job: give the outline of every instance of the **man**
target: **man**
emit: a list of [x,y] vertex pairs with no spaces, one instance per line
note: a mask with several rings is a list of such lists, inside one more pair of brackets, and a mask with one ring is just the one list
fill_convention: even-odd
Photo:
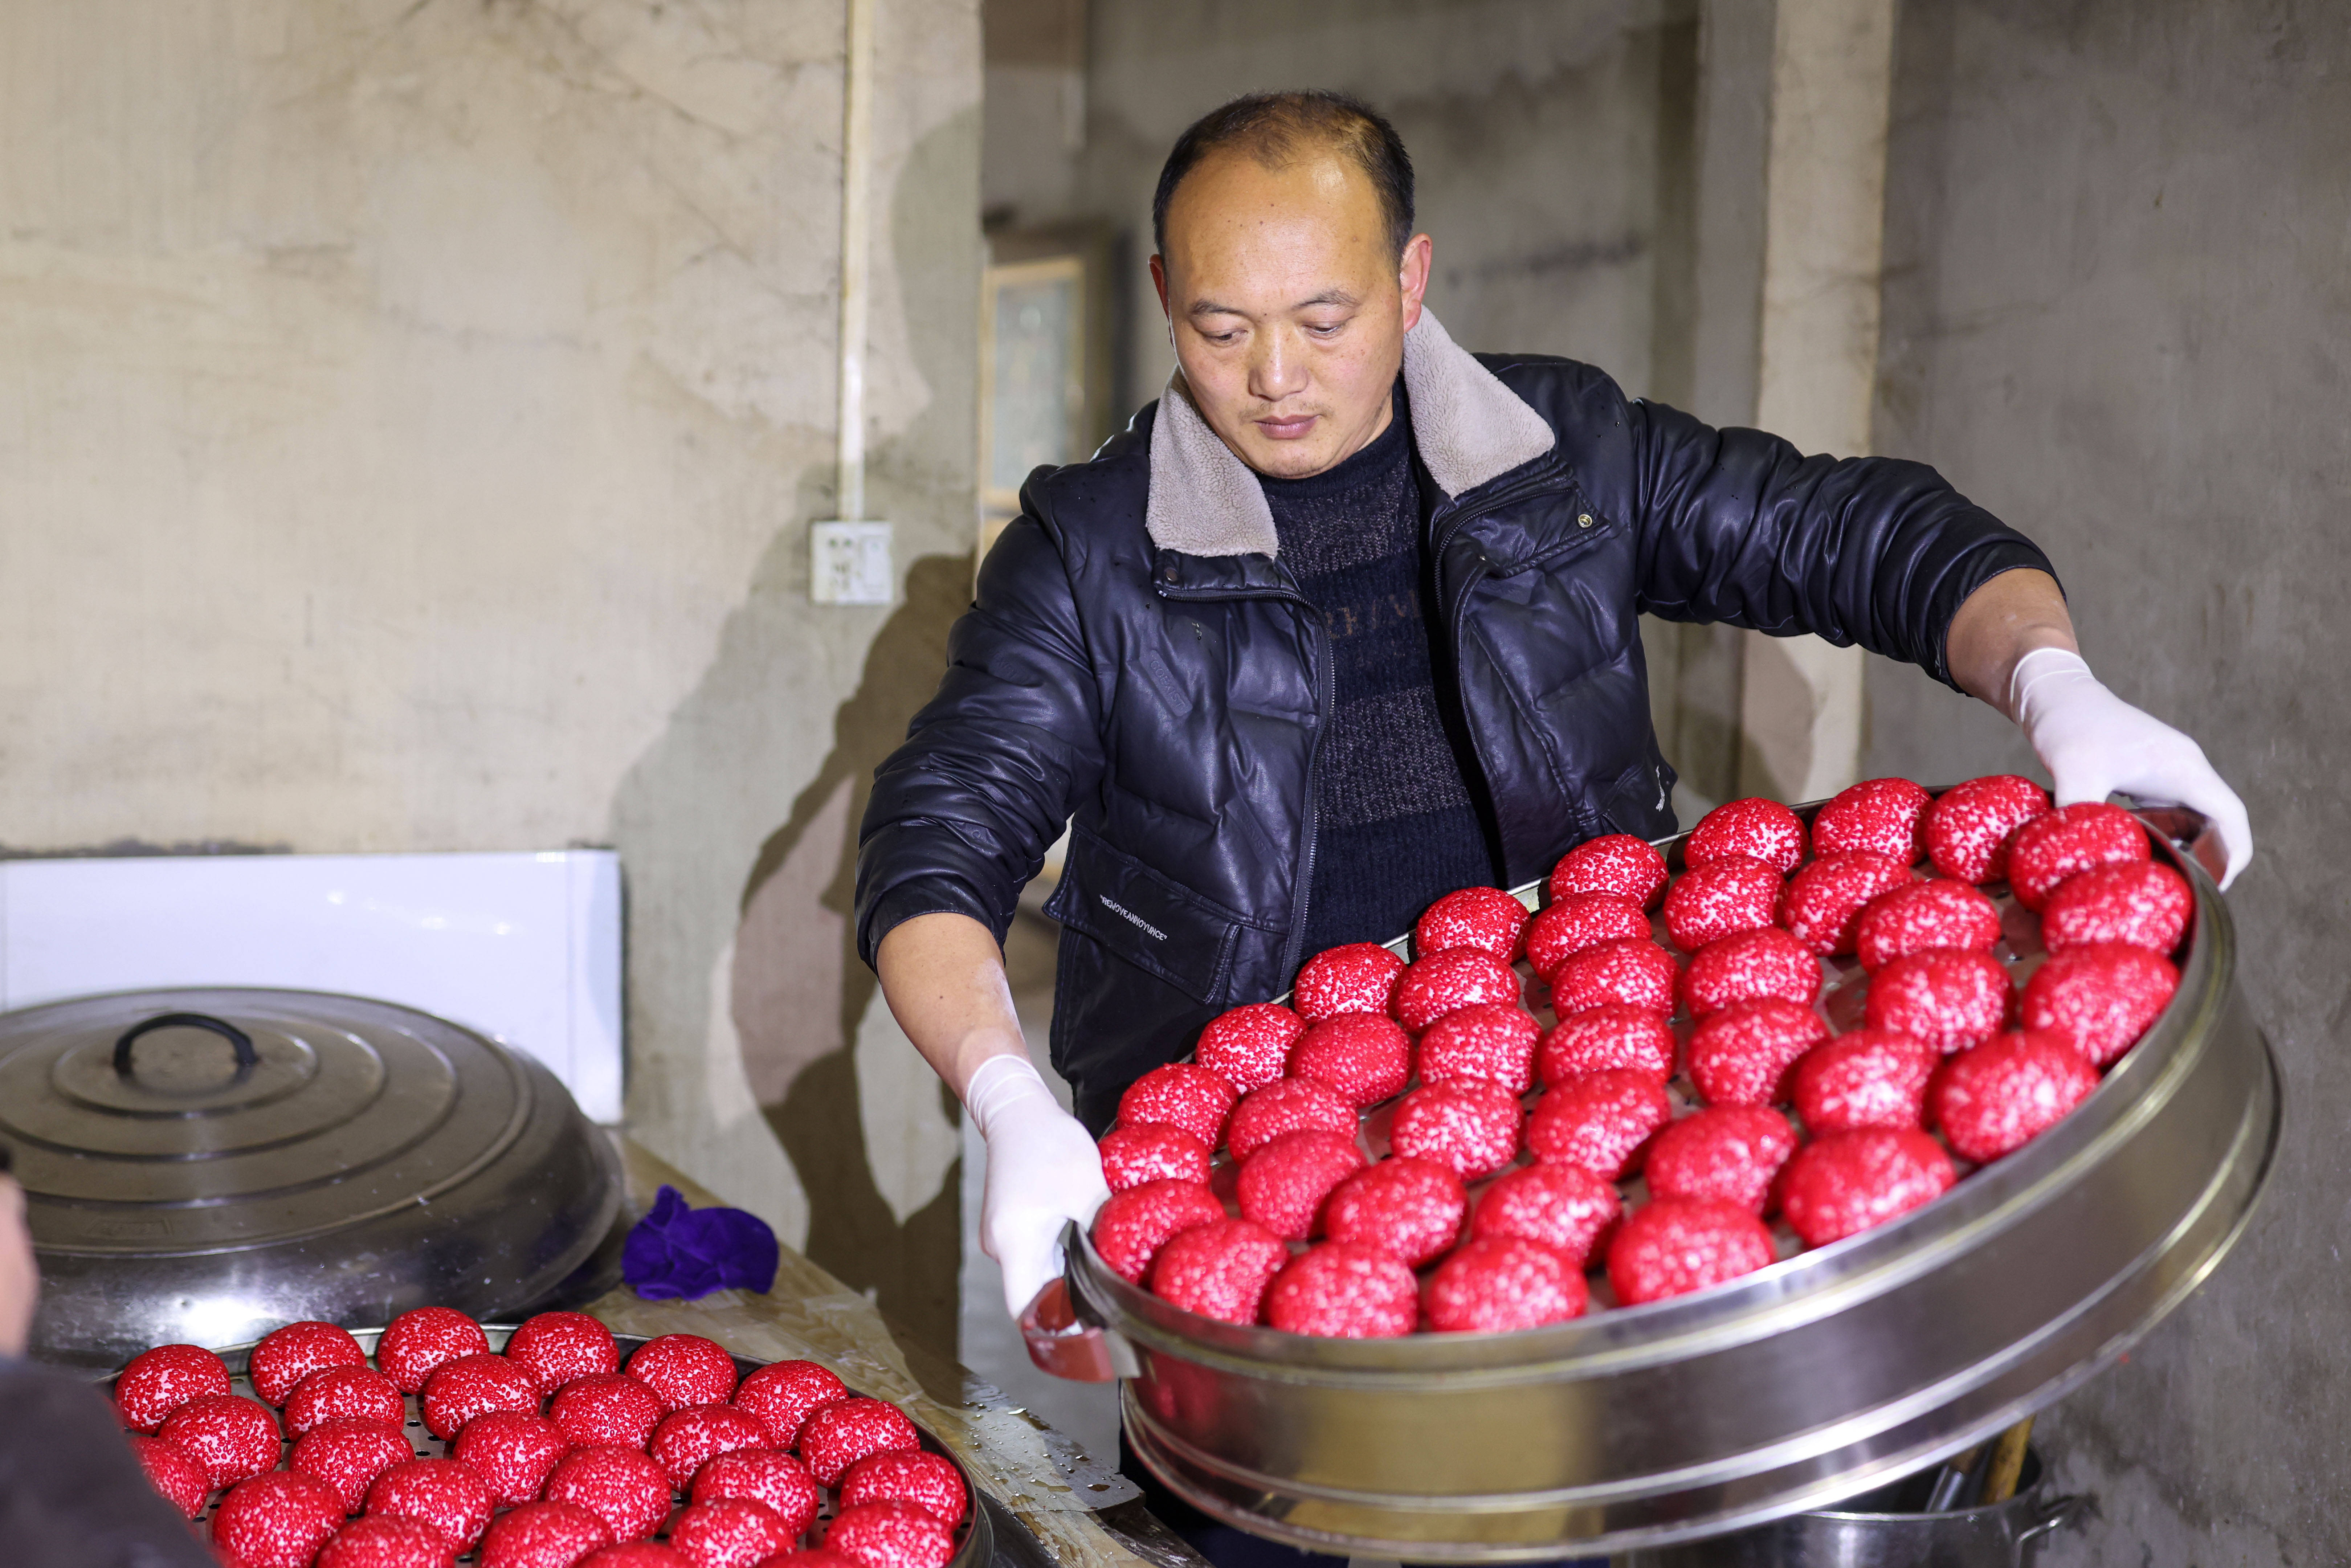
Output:
[[[938,695],[878,774],[859,857],[859,937],[907,1035],[965,1101],[989,1151],[982,1237],[1016,1312],[1058,1271],[1058,1232],[1104,1196],[1092,1142],[1134,1077],[1181,1052],[1216,1012],[1285,991],[1301,961],[1328,945],[1395,936],[1435,897],[1459,885],[1533,881],[1574,843],[1603,832],[1671,833],[1670,773],[1651,734],[1636,614],[1820,635],[1913,663],[2019,721],[2067,801],[2129,794],[2199,807],[2223,824],[2232,876],[2251,853],[2244,810],[2191,740],[2112,696],[2080,661],[2064,599],[2043,553],[1916,463],[1805,456],[1761,432],[1711,429],[1670,408],[1626,399],[1601,371],[1556,358],[1466,354],[1422,308],[1433,242],[1413,230],[1411,165],[1384,120],[1335,95],[1292,93],[1237,99],[1186,131],[1160,177],[1152,267],[1179,367],[1165,397],[1087,464],[1032,475],[1019,517],[989,553]],[[1062,925],[1052,1057],[1075,1091],[1077,1120],[1061,1113],[1026,1058],[997,949],[1017,896],[1069,820],[1068,865],[1050,910]]]

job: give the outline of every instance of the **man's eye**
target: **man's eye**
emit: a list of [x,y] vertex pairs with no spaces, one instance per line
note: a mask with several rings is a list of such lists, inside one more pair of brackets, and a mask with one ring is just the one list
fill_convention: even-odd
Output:
[[1209,341],[1220,345],[1229,345],[1237,341],[1240,334],[1237,329],[1221,332],[1213,332],[1206,334]]
[[1332,322],[1308,323],[1306,329],[1309,332],[1320,338],[1331,338],[1343,330],[1347,323],[1343,321]]

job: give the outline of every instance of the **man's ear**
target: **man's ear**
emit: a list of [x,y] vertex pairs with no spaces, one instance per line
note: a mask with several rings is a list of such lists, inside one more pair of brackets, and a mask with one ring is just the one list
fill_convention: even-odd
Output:
[[1157,296],[1162,307],[1167,339],[1171,352],[1176,349],[1172,310],[1169,304],[1169,293],[1165,267],[1161,256],[1155,253],[1149,259],[1148,266]]
[[1426,233],[1416,234],[1407,243],[1399,264],[1399,279],[1403,328],[1408,331],[1418,323],[1433,264],[1433,240]]

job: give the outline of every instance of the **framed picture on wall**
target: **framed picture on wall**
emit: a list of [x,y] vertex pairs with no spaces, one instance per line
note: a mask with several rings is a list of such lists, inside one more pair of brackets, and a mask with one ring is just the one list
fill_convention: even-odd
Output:
[[981,502],[987,515],[1008,518],[1017,511],[1019,487],[1036,466],[1078,462],[1088,449],[1088,312],[1086,265],[1082,256],[1068,255],[987,267],[985,272],[981,317]]
[[1071,224],[1022,229],[998,228],[988,235],[989,258],[982,277],[978,397],[980,554],[1018,510],[1019,487],[1035,466],[1081,462],[1107,437],[1113,370],[1110,280],[1114,255],[1113,236],[1100,224]]

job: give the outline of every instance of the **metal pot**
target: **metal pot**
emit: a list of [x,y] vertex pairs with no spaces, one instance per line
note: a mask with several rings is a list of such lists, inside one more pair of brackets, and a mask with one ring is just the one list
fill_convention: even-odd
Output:
[[[1935,1512],[1904,1510],[1905,1498],[1868,1494],[1835,1510],[1794,1514],[1750,1531],[1678,1546],[1634,1552],[1620,1559],[1615,1568],[2030,1568],[2044,1538],[2072,1520],[2084,1500],[2072,1495],[2043,1500],[2038,1495],[2043,1471],[2038,1456],[2028,1453],[2017,1491],[2003,1501]],[[1881,1490],[1893,1493],[1906,1490],[1899,1485]]]
[[[1202,1511],[1256,1534],[1321,1552],[1413,1561],[1507,1562],[1618,1552],[1698,1539],[1831,1503],[1954,1452],[2064,1394],[2119,1355],[2195,1289],[2239,1234],[2271,1165],[2281,1116],[2276,1067],[2233,981],[2235,932],[2210,877],[2158,832],[2158,854],[2189,876],[2197,905],[2176,999],[2085,1104],[2030,1145],[1901,1218],[1704,1292],[1511,1334],[1426,1334],[1374,1342],[1309,1338],[1205,1320],[1127,1284],[1071,1229],[1068,1281],[1078,1318],[1105,1333],[1104,1364],[1119,1373],[1129,1441],[1155,1474]],[[2158,830],[2189,825],[2149,813]]]
[[30,1353],[47,1362],[109,1367],[158,1343],[219,1344],[255,1338],[290,1320],[378,1324],[411,1307],[435,1303],[488,1319],[542,1299],[595,1251],[619,1216],[622,1187],[616,1153],[547,1069],[455,1024],[407,1008],[349,996],[257,988],[140,991],[68,1000],[0,1015],[0,1142],[12,1146],[44,1283]]

